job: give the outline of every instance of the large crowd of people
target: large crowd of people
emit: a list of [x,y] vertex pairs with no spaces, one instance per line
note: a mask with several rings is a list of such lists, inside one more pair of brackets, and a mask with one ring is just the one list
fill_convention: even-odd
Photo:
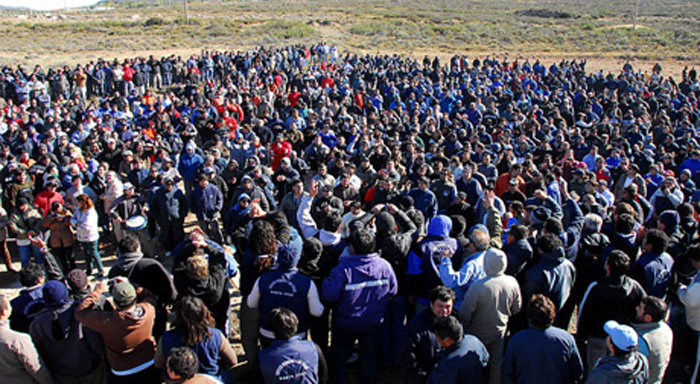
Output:
[[[680,79],[665,75],[659,64],[647,73],[626,64],[618,73],[586,72],[586,61],[541,62],[522,59],[428,58],[340,53],[334,45],[320,43],[312,46],[262,47],[246,52],[203,52],[191,56],[102,60],[60,68],[3,67],[0,73],[0,252],[9,274],[17,274],[24,289],[15,298],[0,294],[0,383],[372,383],[384,381],[414,383],[697,383],[700,316],[700,242],[697,231],[700,214],[700,86],[695,69],[684,70]],[[116,248],[116,262],[106,266],[102,257]],[[233,317],[233,295],[242,298]],[[242,354],[232,342],[240,336]]]

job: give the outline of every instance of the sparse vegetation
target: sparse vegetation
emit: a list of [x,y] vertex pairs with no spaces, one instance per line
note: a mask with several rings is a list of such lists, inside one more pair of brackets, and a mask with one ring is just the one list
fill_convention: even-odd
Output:
[[63,12],[61,17],[19,18],[16,13],[0,16],[0,33],[4,36],[0,64],[10,64],[26,60],[27,56],[52,58],[83,53],[99,56],[116,52],[120,54],[173,48],[197,50],[201,48],[241,49],[258,45],[311,43],[323,40],[337,44],[341,49],[406,53],[440,53],[474,51],[481,53],[552,53],[583,54],[596,57],[700,60],[700,8],[681,0],[662,0],[642,3],[637,30],[632,29],[632,3],[597,0],[556,1],[552,0],[444,0],[430,1],[408,0],[301,0],[295,1],[271,0],[255,2],[254,1],[190,2],[190,23],[185,25],[181,7],[146,3],[135,1],[113,5],[114,9],[94,12],[75,11]]

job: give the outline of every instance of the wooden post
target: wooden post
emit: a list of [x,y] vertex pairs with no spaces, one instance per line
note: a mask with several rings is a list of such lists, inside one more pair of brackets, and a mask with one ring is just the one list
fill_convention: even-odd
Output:
[[189,24],[188,6],[187,1],[188,0],[184,0],[184,4],[185,20],[185,24]]

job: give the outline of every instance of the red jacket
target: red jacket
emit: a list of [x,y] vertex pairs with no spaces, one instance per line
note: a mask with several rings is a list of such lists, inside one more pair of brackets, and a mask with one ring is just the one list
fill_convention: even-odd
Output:
[[64,201],[62,196],[60,193],[56,192],[51,193],[45,190],[36,195],[33,203],[39,212],[44,216],[49,212],[50,212],[53,202],[59,202],[64,205]]

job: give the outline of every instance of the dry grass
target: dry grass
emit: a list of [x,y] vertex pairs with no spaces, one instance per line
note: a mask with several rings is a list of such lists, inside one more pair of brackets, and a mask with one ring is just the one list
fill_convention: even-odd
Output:
[[204,48],[238,50],[260,45],[309,44],[324,40],[338,45],[341,49],[357,52],[393,52],[412,55],[465,53],[483,55],[535,56],[553,58],[578,56],[608,61],[613,60],[662,61],[672,66],[695,65],[700,62],[700,11],[696,1],[663,0],[642,2],[638,29],[632,30],[632,4],[599,0],[547,1],[525,0],[477,0],[468,2],[457,0],[422,1],[412,0],[341,1],[337,0],[297,1],[272,0],[251,2],[241,1],[190,3],[190,24],[184,24],[181,8],[133,3],[120,4],[107,11],[70,11],[57,18],[20,18],[15,14],[0,15],[0,34],[5,37],[0,57],[1,64],[29,63],[69,64],[99,57],[121,57],[152,52],[160,53],[173,52],[187,54]]

